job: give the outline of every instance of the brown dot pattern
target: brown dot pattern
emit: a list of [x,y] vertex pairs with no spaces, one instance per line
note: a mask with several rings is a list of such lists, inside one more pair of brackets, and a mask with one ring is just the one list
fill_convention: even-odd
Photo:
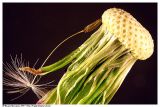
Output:
[[152,55],[154,46],[152,38],[148,30],[145,29],[132,15],[125,11],[121,9],[113,8],[112,8],[105,11],[102,16],[102,22],[105,29],[106,29],[119,39],[119,40],[126,48],[131,50],[132,55],[136,58],[142,60],[144,60],[148,58]]

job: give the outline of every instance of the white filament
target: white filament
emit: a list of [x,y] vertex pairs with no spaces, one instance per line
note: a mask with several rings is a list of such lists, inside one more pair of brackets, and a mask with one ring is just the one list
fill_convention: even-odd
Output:
[[[32,90],[36,95],[39,99],[43,96],[44,96],[46,91],[48,91],[45,89],[49,87],[47,86],[54,86],[49,84],[53,83],[53,81],[52,81],[48,83],[42,84],[38,84],[40,80],[41,77],[37,75],[34,75],[28,72],[22,71],[19,70],[21,69],[18,69],[24,67],[29,66],[29,62],[25,63],[25,60],[22,59],[22,54],[20,58],[17,57],[17,56],[13,59],[11,56],[11,64],[8,63],[4,64],[4,76],[3,81],[4,87],[5,85],[8,89],[5,88],[5,91],[6,89],[8,93],[19,93],[20,95],[13,99],[11,100],[13,100],[17,99],[21,97],[25,94],[30,90]],[[37,62],[33,65],[36,66],[34,65],[38,62],[36,61]]]

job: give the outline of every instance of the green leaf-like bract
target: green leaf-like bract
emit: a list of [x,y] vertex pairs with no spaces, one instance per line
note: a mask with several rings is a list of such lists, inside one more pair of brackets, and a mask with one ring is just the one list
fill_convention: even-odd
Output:
[[131,55],[131,51],[126,49],[119,41],[116,37],[109,32],[103,29],[102,25],[94,34],[79,47],[61,60],[52,64],[48,66],[44,67],[41,68],[45,75],[46,74],[55,71],[69,64],[70,64],[66,72],[60,80],[56,88],[55,88],[46,94],[43,98],[39,100],[39,103],[56,104],[104,104],[109,103],[109,102],[115,94],[125,78],[127,74],[135,62],[137,60]]

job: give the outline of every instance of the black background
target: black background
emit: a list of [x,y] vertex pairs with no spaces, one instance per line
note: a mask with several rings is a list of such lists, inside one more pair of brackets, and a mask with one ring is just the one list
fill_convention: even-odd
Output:
[[[121,8],[127,11],[133,15],[144,27],[149,30],[153,37],[155,46],[154,53],[150,58],[145,61],[137,61],[133,67],[120,88],[110,103],[113,104],[157,104],[157,3],[76,3],[46,3],[38,3],[3,3],[3,62],[10,62],[10,55],[14,56],[17,54],[19,57],[22,52],[24,60],[30,61],[31,67],[37,59],[40,58],[39,62],[36,67],[38,68],[43,62],[51,50],[57,46],[62,40],[72,34],[79,31],[84,27],[94,21],[101,17],[101,16],[106,9],[113,7]],[[82,34],[68,41],[56,51],[46,64],[50,64],[58,60],[66,55],[75,49],[87,39],[91,34]],[[3,90],[3,104],[16,103],[20,104],[24,103],[26,104],[30,103],[34,103],[38,100],[34,94],[30,91],[20,98],[18,100],[10,101],[16,95],[8,94]],[[55,80],[54,84],[57,84],[59,80],[64,73],[67,68],[56,71],[57,72],[49,74],[43,78],[45,82]]]

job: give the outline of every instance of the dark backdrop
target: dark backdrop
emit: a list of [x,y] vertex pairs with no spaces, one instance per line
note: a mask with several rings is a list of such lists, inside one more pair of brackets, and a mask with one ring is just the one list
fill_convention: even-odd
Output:
[[[10,54],[14,57],[16,54],[20,56],[21,52],[24,59],[30,61],[31,66],[39,58],[40,58],[39,62],[36,67],[38,68],[43,62],[51,50],[55,47],[65,38],[74,33],[81,30],[82,28],[101,17],[101,16],[105,10],[112,7],[116,7],[121,8],[129,12],[145,27],[150,31],[154,40],[155,46],[154,54],[150,58],[145,61],[137,61],[133,67],[120,88],[110,103],[113,104],[157,104],[157,3],[76,3],[61,3],[63,4],[55,3],[51,3],[47,4],[41,3],[40,4],[34,3],[3,3],[3,62],[10,62]],[[57,50],[47,63],[48,64],[52,63],[58,60],[69,53],[75,49],[87,39],[91,34],[84,34],[73,38],[67,42]],[[4,90],[3,95],[3,103],[36,103],[37,99],[35,95],[30,91],[20,98],[14,101],[9,101],[16,96],[11,94],[6,94]],[[47,81],[55,80],[54,84],[56,84],[64,73],[66,68],[50,74],[43,78]]]

